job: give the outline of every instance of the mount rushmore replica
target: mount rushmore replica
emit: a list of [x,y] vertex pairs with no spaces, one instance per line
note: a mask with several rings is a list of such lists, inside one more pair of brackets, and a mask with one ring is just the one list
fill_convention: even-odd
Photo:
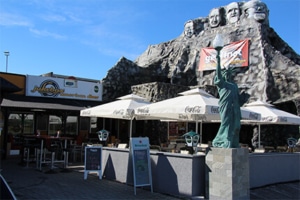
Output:
[[149,45],[145,52],[140,55],[134,62],[123,57],[108,71],[107,75],[103,80],[103,99],[109,101],[126,94],[133,93],[143,96],[153,102],[176,96],[178,92],[182,92],[190,87],[200,87],[217,97],[216,88],[212,82],[215,75],[215,52],[212,47],[212,42],[217,34],[221,34],[226,45],[221,56],[222,67],[236,67],[234,79],[240,89],[250,95],[247,103],[258,100],[265,101],[294,114],[300,114],[300,92],[299,88],[300,80],[300,56],[286,43],[280,37],[269,25],[269,11],[267,6],[264,2],[256,0],[237,2],[211,9],[207,17],[201,17],[187,21],[183,26],[183,32],[175,39],[155,45]]

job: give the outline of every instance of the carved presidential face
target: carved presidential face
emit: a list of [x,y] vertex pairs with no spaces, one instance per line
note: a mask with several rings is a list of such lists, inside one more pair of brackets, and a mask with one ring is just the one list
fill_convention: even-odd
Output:
[[227,7],[226,5],[226,16],[229,23],[234,23],[238,21],[240,17],[240,11],[239,6],[237,2],[232,2],[234,3],[230,3]]
[[215,27],[219,26],[221,22],[221,18],[220,11],[218,8],[213,8],[215,9],[212,9],[209,15],[209,23],[211,27]]
[[194,24],[192,20],[190,20],[186,22],[184,28],[184,35],[187,37],[192,37],[192,36],[194,33]]
[[247,18],[254,18],[256,21],[261,22],[265,21],[268,17],[268,10],[266,5],[262,2],[258,0],[251,0],[245,4],[245,14]]

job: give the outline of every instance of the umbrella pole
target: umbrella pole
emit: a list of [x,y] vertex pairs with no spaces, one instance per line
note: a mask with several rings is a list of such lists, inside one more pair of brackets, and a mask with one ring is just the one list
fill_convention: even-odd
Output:
[[[202,143],[202,138],[201,137],[202,137],[201,133],[202,135],[202,122],[200,122],[200,144]],[[196,132],[198,135],[198,120],[196,120]],[[198,145],[197,145],[194,150],[194,154],[197,154],[198,149]]]
[[167,127],[168,125],[167,129],[168,133],[167,131],[167,138],[169,141],[169,136],[170,126],[169,121],[166,123],[168,123]]
[[132,118],[130,121],[130,139],[132,136]]
[[[200,137],[200,144],[202,144],[202,120],[200,123],[200,135],[199,133]],[[198,120],[196,120],[196,133],[198,133]]]
[[200,123],[200,144],[202,144],[202,120]]
[[259,123],[258,125],[258,132],[259,136],[258,140],[259,144],[259,150],[261,147],[261,140],[260,142],[261,138],[261,128]]
[[119,140],[120,136],[120,119],[117,119],[117,137]]

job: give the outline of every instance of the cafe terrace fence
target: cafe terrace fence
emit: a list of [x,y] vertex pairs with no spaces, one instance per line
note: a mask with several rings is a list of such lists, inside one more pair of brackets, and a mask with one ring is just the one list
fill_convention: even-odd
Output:
[[[175,153],[162,152],[154,151],[150,151],[150,155],[152,171],[153,189],[156,192],[178,196],[192,197],[199,196],[204,196],[205,192],[205,177],[206,173],[205,154],[201,155],[190,155]],[[249,156],[250,184],[250,188],[254,188],[277,183],[296,181],[300,181],[300,153],[250,153]],[[103,169],[103,177],[107,179],[113,180],[131,185],[133,185],[133,181],[132,162],[128,160],[129,158],[129,149],[123,149],[103,147],[102,163]]]

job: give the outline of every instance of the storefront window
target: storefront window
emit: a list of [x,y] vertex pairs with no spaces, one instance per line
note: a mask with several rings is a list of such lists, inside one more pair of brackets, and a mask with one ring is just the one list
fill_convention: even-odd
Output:
[[21,114],[10,114],[8,121],[8,134],[14,135],[19,134],[21,134],[22,130],[22,123]]
[[33,134],[34,132],[34,125],[33,114],[27,113],[13,113],[9,115],[8,122],[8,143],[10,143],[10,148],[13,149],[19,149],[22,144],[22,135],[27,134]]
[[78,117],[76,116],[68,116],[66,122],[66,129],[65,134],[70,135],[77,135],[78,119]]
[[58,130],[62,130],[63,134],[68,135],[77,135],[78,129],[78,117],[76,116],[68,116],[66,119],[66,123],[65,127],[64,127],[62,118],[58,116],[52,115],[50,115],[49,118],[49,134],[53,136],[56,136]]
[[32,114],[23,114],[24,116],[24,123],[23,128],[24,126],[23,133],[24,134],[34,134],[34,115]]
[[13,135],[24,134],[33,134],[34,132],[34,125],[33,114],[27,113],[13,113],[9,115],[8,124],[8,133]]
[[47,135],[56,136],[56,134],[58,130],[62,130],[62,121],[61,117],[53,115],[50,115],[49,118],[49,134]]
[[48,130],[48,124],[49,116],[44,114],[38,114],[40,115],[36,115],[37,123],[36,121],[37,125],[36,123],[36,129],[40,131],[40,133],[46,135]]

